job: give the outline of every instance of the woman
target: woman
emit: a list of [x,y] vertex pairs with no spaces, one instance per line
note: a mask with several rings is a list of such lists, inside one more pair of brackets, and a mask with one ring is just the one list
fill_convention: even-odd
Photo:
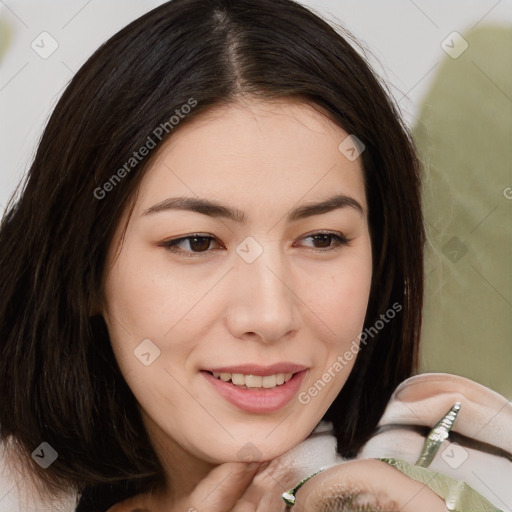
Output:
[[[332,422],[339,455],[352,459],[372,434],[395,387],[415,371],[422,310],[424,233],[421,214],[418,159],[397,111],[364,60],[338,31],[291,0],[173,0],[151,11],[117,33],[88,60],[71,81],[50,118],[21,195],[6,211],[0,233],[1,434],[16,459],[34,475],[34,484],[53,496],[73,488],[80,496],[79,511],[174,510],[277,510],[285,507],[280,494],[312,471],[284,468],[275,462],[307,439],[322,420]],[[432,508],[437,496],[427,490],[425,499],[411,503]],[[411,480],[386,465],[395,478]]]

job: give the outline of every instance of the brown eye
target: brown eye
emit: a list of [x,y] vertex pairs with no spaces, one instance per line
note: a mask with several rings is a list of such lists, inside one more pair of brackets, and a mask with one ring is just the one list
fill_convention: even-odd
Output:
[[317,247],[330,247],[333,237],[333,235],[321,234],[317,235],[312,236],[312,239],[317,243]]
[[189,245],[191,249],[195,252],[202,252],[206,250],[210,247],[211,241],[212,239],[209,237],[192,237],[194,238],[189,238]]
[[311,248],[324,252],[327,250],[335,249],[342,246],[348,245],[349,240],[340,233],[325,233],[317,233],[304,237],[303,240],[310,239],[313,241],[313,247]]
[[211,244],[216,241],[214,237],[206,235],[196,234],[164,242],[159,244],[171,252],[177,253],[181,253],[186,256],[193,256],[191,255],[211,252]]

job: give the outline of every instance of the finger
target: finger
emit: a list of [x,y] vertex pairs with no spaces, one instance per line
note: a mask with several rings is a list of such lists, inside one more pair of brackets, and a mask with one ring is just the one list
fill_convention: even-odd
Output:
[[254,476],[260,465],[261,464],[256,462],[250,463],[242,463],[234,462],[221,464],[212,470],[196,487],[188,499],[189,505],[184,510],[188,512],[225,512],[238,509],[234,508],[237,502],[251,483]]
[[268,462],[262,464],[252,481],[239,500],[234,511],[239,512],[245,511],[245,508],[239,511],[240,504],[251,503],[252,507],[246,510],[254,510],[257,512],[280,512],[285,511],[286,507],[281,495],[296,484],[298,477],[294,476],[294,472],[286,471],[279,466],[273,466]]

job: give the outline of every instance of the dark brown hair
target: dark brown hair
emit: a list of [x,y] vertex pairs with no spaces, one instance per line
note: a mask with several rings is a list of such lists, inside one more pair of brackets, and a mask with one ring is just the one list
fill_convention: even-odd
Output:
[[[364,328],[371,328],[396,303],[402,310],[373,335],[360,352],[349,380],[323,417],[333,422],[339,454],[352,457],[371,435],[395,387],[415,371],[422,313],[424,228],[421,214],[419,165],[411,139],[396,108],[360,53],[351,46],[352,36],[341,28],[335,29],[302,6],[290,0],[173,0],[138,18],[102,45],[75,75],[50,116],[19,198],[12,196],[0,229],[0,411],[1,439],[12,439],[19,452],[49,491],[72,488],[83,494],[81,510],[104,510],[121,499],[146,490],[161,478],[162,471],[141,421],[136,402],[115,361],[105,323],[100,315],[90,317],[91,306],[100,289],[106,253],[123,212],[130,204],[157,150],[141,161],[101,200],[94,191],[106,183],[174,112],[193,98],[198,103],[180,123],[180,127],[215,105],[232,102],[242,93],[263,99],[294,98],[320,107],[333,121],[364,143],[363,161],[373,256],[373,280]],[[42,442],[48,442],[59,454],[52,466],[42,470],[31,458],[31,452]],[[158,147],[174,133],[170,130],[158,143]]]

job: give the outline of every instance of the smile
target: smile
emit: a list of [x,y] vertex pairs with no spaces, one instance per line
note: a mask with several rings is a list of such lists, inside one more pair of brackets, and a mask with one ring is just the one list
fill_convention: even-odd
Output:
[[287,373],[280,372],[272,375],[258,376],[250,374],[204,371],[200,372],[211,385],[211,389],[229,403],[246,412],[263,414],[277,411],[287,405],[299,391],[307,370],[303,370],[296,373],[287,372]]
[[243,389],[254,388],[273,388],[282,385],[292,379],[293,373],[279,373],[272,375],[265,376],[251,375],[246,375],[238,373],[222,373],[212,372],[213,376],[225,382],[229,382]]

